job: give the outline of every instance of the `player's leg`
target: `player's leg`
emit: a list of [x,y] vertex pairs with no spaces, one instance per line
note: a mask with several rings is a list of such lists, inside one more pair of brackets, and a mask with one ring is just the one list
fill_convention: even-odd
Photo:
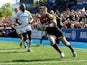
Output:
[[24,45],[25,49],[27,46],[27,42],[28,44],[27,39],[27,33],[25,32],[26,33],[22,33]]
[[32,42],[32,32],[31,31],[27,31],[28,39],[27,37],[28,45],[28,51],[31,51],[30,47]]
[[16,34],[17,32],[19,39],[20,37],[20,48],[22,48],[23,41],[23,37],[21,31],[20,27],[19,29],[18,27],[16,30]]
[[63,35],[62,31],[58,28],[55,28],[53,29],[54,31],[52,34],[56,36],[63,44],[67,45],[68,48],[72,51],[73,57],[76,57],[77,56],[75,52],[74,51],[74,50],[70,44]]
[[23,42],[23,38],[22,34],[19,34],[20,40],[21,38],[20,44],[21,49],[22,48]]
[[41,37],[43,38],[40,39],[40,45],[42,45],[42,42],[46,36],[45,35]]
[[31,32],[27,30],[29,29],[27,25],[26,28],[25,26],[22,30],[23,35],[22,33],[24,40],[24,41],[27,45],[27,51],[29,52],[30,51],[31,39],[30,34],[31,36]]
[[47,37],[47,33],[45,31],[45,36],[44,34],[40,40],[40,45],[42,45],[42,41]]
[[30,52],[31,50],[30,45],[31,47],[32,39],[32,30],[31,25],[29,25],[25,27],[27,34],[28,38],[27,36],[27,40],[28,44],[27,43],[28,46],[27,51]]
[[76,57],[78,55],[76,53],[70,44],[66,39],[65,37],[64,37],[60,39],[62,43],[68,47],[71,51],[73,55],[73,57]]
[[65,56],[64,54],[60,49],[56,43],[55,45],[55,40],[54,36],[50,35],[48,35],[48,37],[50,41],[50,42],[54,49],[56,49],[56,51],[60,53],[61,57],[61,58]]
[[22,39],[24,39],[22,34],[20,34],[21,41],[20,44],[21,48],[23,44],[25,49],[27,46],[26,42],[24,42],[24,40]]
[[61,42],[59,41],[61,40],[57,39],[55,40],[56,44],[59,44]]

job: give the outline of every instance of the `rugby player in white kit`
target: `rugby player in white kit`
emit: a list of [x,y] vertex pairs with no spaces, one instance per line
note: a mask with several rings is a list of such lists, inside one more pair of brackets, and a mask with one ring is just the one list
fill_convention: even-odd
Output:
[[[21,40],[20,41],[20,47],[22,48],[23,41],[23,37],[21,32],[21,28],[17,22],[16,24],[17,14],[18,10],[19,12],[19,8],[15,8],[14,11],[13,15],[12,16],[12,22],[14,29],[15,29],[18,36]],[[24,46],[25,48],[25,43]]]
[[18,23],[21,29],[20,29],[23,36],[24,43],[27,43],[27,51],[29,51],[30,53],[31,49],[30,51],[31,39],[31,30],[32,32],[31,24],[33,20],[32,16],[30,12],[26,10],[26,8],[25,4],[21,4],[19,8],[20,10],[17,14],[16,24],[17,23]]

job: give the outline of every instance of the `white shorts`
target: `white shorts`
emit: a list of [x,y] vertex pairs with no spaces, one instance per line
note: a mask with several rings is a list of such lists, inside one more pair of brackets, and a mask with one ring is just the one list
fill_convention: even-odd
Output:
[[22,34],[22,29],[20,24],[19,26],[17,26],[15,27],[16,31],[16,33],[19,34],[17,35]]
[[28,25],[22,28],[22,33],[26,33],[27,31],[31,31],[32,30],[31,25]]
[[16,28],[16,33],[19,34],[17,35],[22,34],[22,28]]

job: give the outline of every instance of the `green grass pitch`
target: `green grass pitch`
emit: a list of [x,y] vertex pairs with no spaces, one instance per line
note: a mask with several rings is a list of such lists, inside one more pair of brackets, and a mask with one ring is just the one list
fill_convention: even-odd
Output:
[[65,57],[64,58],[60,58],[59,52],[58,54],[51,46],[44,45],[40,46],[38,46],[34,44],[33,43],[31,47],[32,51],[33,52],[27,52],[25,48],[23,47],[24,48],[20,48],[18,43],[12,42],[0,42],[0,65],[87,65],[87,49],[81,49],[75,48],[75,52],[76,51],[78,56],[76,58],[72,57],[72,55],[70,51],[67,47],[60,47],[61,50],[65,53]]

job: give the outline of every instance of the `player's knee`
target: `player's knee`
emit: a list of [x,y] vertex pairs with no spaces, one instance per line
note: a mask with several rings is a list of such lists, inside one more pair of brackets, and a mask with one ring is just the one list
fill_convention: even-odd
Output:
[[71,44],[68,42],[67,41],[65,45],[68,46]]
[[50,40],[51,45],[54,45],[55,43],[55,39],[51,37],[49,40]]

